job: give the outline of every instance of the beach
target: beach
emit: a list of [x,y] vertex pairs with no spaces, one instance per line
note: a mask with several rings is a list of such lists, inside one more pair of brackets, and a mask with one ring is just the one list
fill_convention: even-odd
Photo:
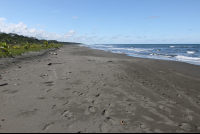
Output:
[[48,132],[67,133],[71,132],[76,133],[92,132],[101,133],[107,132],[112,133],[122,133],[139,132],[156,133],[187,132],[200,133],[200,66],[182,62],[143,58],[131,57],[124,54],[120,54],[112,53],[100,50],[91,49],[87,47],[81,47],[77,45],[65,45],[58,49],[51,49],[38,52],[32,52],[11,58],[0,58],[0,133],[46,133]]

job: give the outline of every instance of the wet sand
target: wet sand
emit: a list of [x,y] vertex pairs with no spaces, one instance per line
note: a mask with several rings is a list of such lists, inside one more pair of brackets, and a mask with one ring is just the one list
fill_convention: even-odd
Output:
[[69,45],[58,49],[45,50],[40,52],[33,52],[12,58],[5,58],[0,59],[0,133],[27,132],[41,133],[52,132],[64,133],[73,132],[90,132],[111,132],[151,132],[155,133],[162,132],[191,132],[200,133],[200,66],[179,62],[130,57],[122,54],[115,54],[99,50],[95,50],[74,45]]

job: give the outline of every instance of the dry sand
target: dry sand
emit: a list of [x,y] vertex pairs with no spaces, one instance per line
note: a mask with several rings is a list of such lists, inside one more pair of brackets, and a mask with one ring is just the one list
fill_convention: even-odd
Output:
[[[130,57],[122,54],[115,54],[98,50],[91,49],[74,45],[70,45],[57,49],[46,50],[39,52],[33,52],[12,58],[0,59],[0,133],[27,132],[31,133],[44,132],[57,132],[61,133],[76,132],[164,132],[200,132],[200,66],[193,65],[179,62]],[[50,54],[50,52],[56,53],[58,55]],[[46,64],[51,63],[51,65]]]

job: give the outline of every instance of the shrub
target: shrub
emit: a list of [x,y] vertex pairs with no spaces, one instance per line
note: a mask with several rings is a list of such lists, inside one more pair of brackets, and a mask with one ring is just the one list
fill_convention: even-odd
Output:
[[19,45],[15,45],[14,47],[13,45],[13,49],[20,49],[20,46]]
[[7,56],[9,56],[11,52],[10,53],[9,46],[5,43],[0,43],[0,50]]

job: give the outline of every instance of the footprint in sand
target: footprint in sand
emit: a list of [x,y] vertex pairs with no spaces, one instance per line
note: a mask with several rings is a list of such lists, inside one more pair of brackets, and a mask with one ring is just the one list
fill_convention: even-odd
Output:
[[165,106],[161,105],[157,105],[159,108],[163,109],[167,108]]
[[149,130],[149,126],[148,126],[145,124],[140,124],[139,127],[143,130],[148,131]]
[[107,123],[107,122],[111,122],[112,125],[118,125],[119,123],[119,122],[110,117],[106,117],[107,118],[103,121]]
[[41,95],[36,98],[38,99],[42,99],[46,98],[42,95]]
[[92,102],[95,106],[97,103],[94,99]]
[[52,123],[46,124],[42,130],[48,130],[52,125],[53,124],[55,123],[53,121]]
[[98,107],[90,106],[86,109],[86,114],[90,114],[96,112],[97,108]]
[[95,95],[95,97],[99,97],[100,96],[100,92],[99,94]]
[[182,123],[180,126],[179,124],[180,128],[181,128],[185,130],[185,131],[189,131],[194,130],[195,127],[187,123]]
[[67,117],[69,118],[67,119],[71,119],[72,115],[72,113],[67,110],[66,110],[62,113],[61,114],[62,116]]
[[104,116],[106,112],[106,108],[104,111],[103,109],[102,115]]
[[48,81],[43,83],[44,84],[46,84],[46,86],[54,86],[53,81]]
[[95,112],[97,108],[92,106],[90,106],[89,109],[89,111],[93,113],[94,112]]
[[79,92],[75,91],[72,93],[75,95],[79,95]]
[[193,120],[193,116],[189,115],[186,116],[186,117],[188,121],[189,121]]

